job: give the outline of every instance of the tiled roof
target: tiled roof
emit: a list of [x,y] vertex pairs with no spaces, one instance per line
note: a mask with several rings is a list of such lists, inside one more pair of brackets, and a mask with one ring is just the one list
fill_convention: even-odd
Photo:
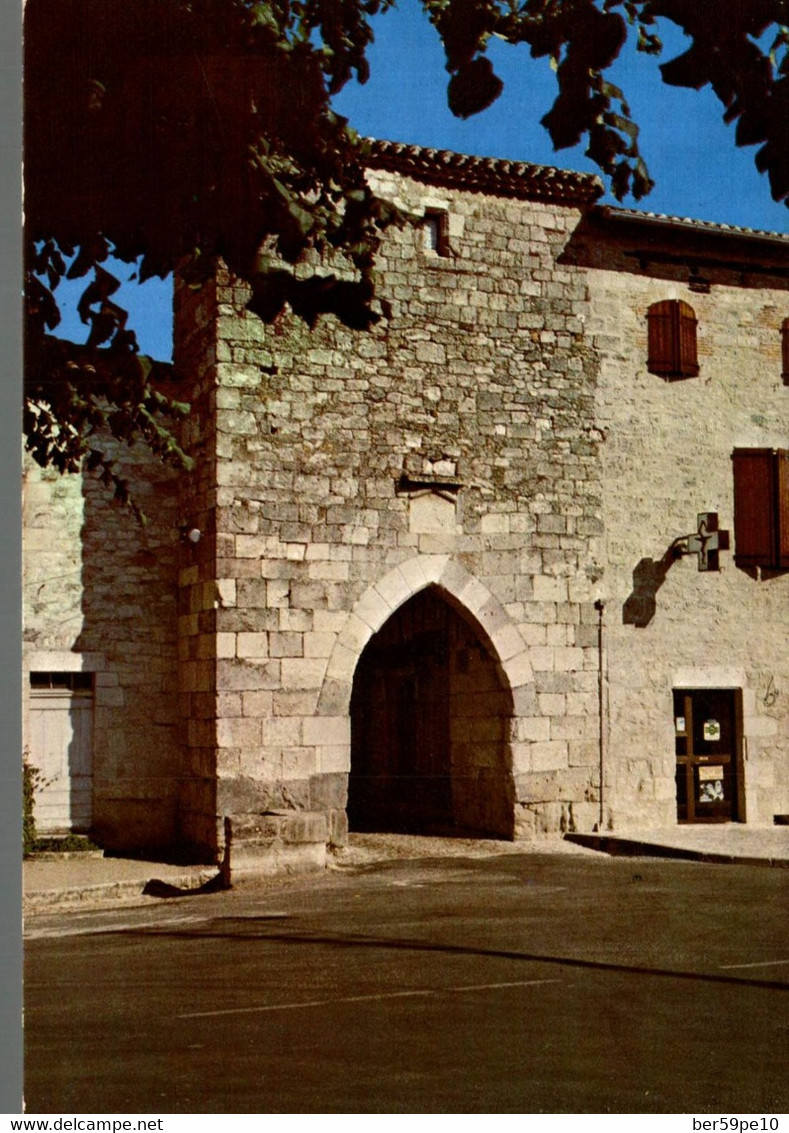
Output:
[[[428,183],[519,198],[561,203],[578,206],[591,206],[605,191],[599,176],[531,163],[471,155],[408,144],[367,138],[369,153],[365,162],[372,168],[389,169]],[[598,206],[597,212],[606,218],[713,234],[786,243],[789,239],[785,234],[727,224],[611,206]]]
[[621,221],[656,225],[676,229],[684,229],[724,236],[742,237],[751,240],[763,240],[785,244],[789,243],[789,236],[782,233],[702,220],[610,206],[600,206],[597,210],[604,218]]
[[604,191],[602,183],[596,175],[578,173],[553,167],[500,159],[482,157],[394,142],[367,139],[370,153],[365,162],[372,168],[390,169],[428,183],[519,198],[547,201],[579,206],[592,204]]

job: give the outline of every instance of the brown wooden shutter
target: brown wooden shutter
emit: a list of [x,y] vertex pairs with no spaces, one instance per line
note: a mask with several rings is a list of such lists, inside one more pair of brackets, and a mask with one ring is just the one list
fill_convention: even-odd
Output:
[[733,453],[734,490],[735,562],[742,566],[759,566],[776,569],[789,568],[789,453],[785,450],[759,449],[739,449]]
[[688,377],[697,376],[699,372],[697,349],[697,322],[694,310],[689,304],[679,300],[664,300],[652,305],[647,312],[648,324],[648,371],[667,377]]
[[658,374],[668,375],[672,374],[674,363],[673,330],[673,321],[671,309],[671,301],[664,301],[652,305],[647,312],[648,324],[648,368],[650,372]]
[[789,385],[789,317],[783,320],[781,331],[782,335],[782,377],[784,384]]
[[693,308],[682,300],[677,302],[677,310],[678,368],[678,373],[684,377],[698,376],[699,372],[697,349],[697,320]]
[[771,561],[774,538],[774,522],[771,501],[773,494],[773,463],[771,450],[741,449],[733,453],[734,479],[735,562],[739,565],[752,566],[765,565]]
[[776,566],[780,569],[789,568],[789,450],[779,450],[776,454],[776,492],[777,556]]

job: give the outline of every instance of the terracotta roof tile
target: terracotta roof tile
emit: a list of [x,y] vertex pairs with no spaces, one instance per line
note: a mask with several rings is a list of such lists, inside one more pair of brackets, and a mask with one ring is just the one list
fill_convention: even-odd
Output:
[[455,187],[470,191],[482,191],[505,196],[581,206],[591,204],[604,192],[602,183],[596,175],[578,173],[553,167],[501,159],[482,157],[394,142],[366,139],[369,149],[367,164],[372,168],[389,169],[428,183]]
[[752,239],[762,239],[784,243],[789,242],[789,237],[785,233],[751,228],[722,223],[611,206],[601,206],[598,211],[606,218],[628,222],[651,224],[678,229],[690,229],[696,231],[726,236],[727,235]]

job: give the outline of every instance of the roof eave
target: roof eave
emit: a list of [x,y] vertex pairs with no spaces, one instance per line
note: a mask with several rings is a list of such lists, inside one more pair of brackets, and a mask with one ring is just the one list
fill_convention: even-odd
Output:
[[584,208],[593,204],[605,191],[597,175],[577,173],[552,167],[495,158],[489,158],[374,139],[364,139],[368,150],[364,160],[369,168],[390,170],[432,184],[529,200],[537,200]]
[[683,233],[692,232],[701,236],[721,237],[727,239],[773,246],[785,252],[789,249],[789,236],[779,233],[681,217],[636,211],[608,205],[597,205],[594,210],[594,214],[606,221],[611,221],[618,225],[636,227],[645,227],[675,233]]

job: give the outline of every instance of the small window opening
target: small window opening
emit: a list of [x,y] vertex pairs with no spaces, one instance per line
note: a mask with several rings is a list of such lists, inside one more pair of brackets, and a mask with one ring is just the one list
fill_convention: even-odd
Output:
[[441,256],[449,256],[448,231],[448,218],[447,213],[437,210],[428,210],[425,214],[422,224],[422,240],[423,250]]
[[782,380],[785,385],[789,385],[789,317],[783,320],[781,331],[782,335]]
[[30,672],[30,687],[34,689],[64,690],[75,691],[93,691],[93,674],[89,672],[55,671],[47,672]]

